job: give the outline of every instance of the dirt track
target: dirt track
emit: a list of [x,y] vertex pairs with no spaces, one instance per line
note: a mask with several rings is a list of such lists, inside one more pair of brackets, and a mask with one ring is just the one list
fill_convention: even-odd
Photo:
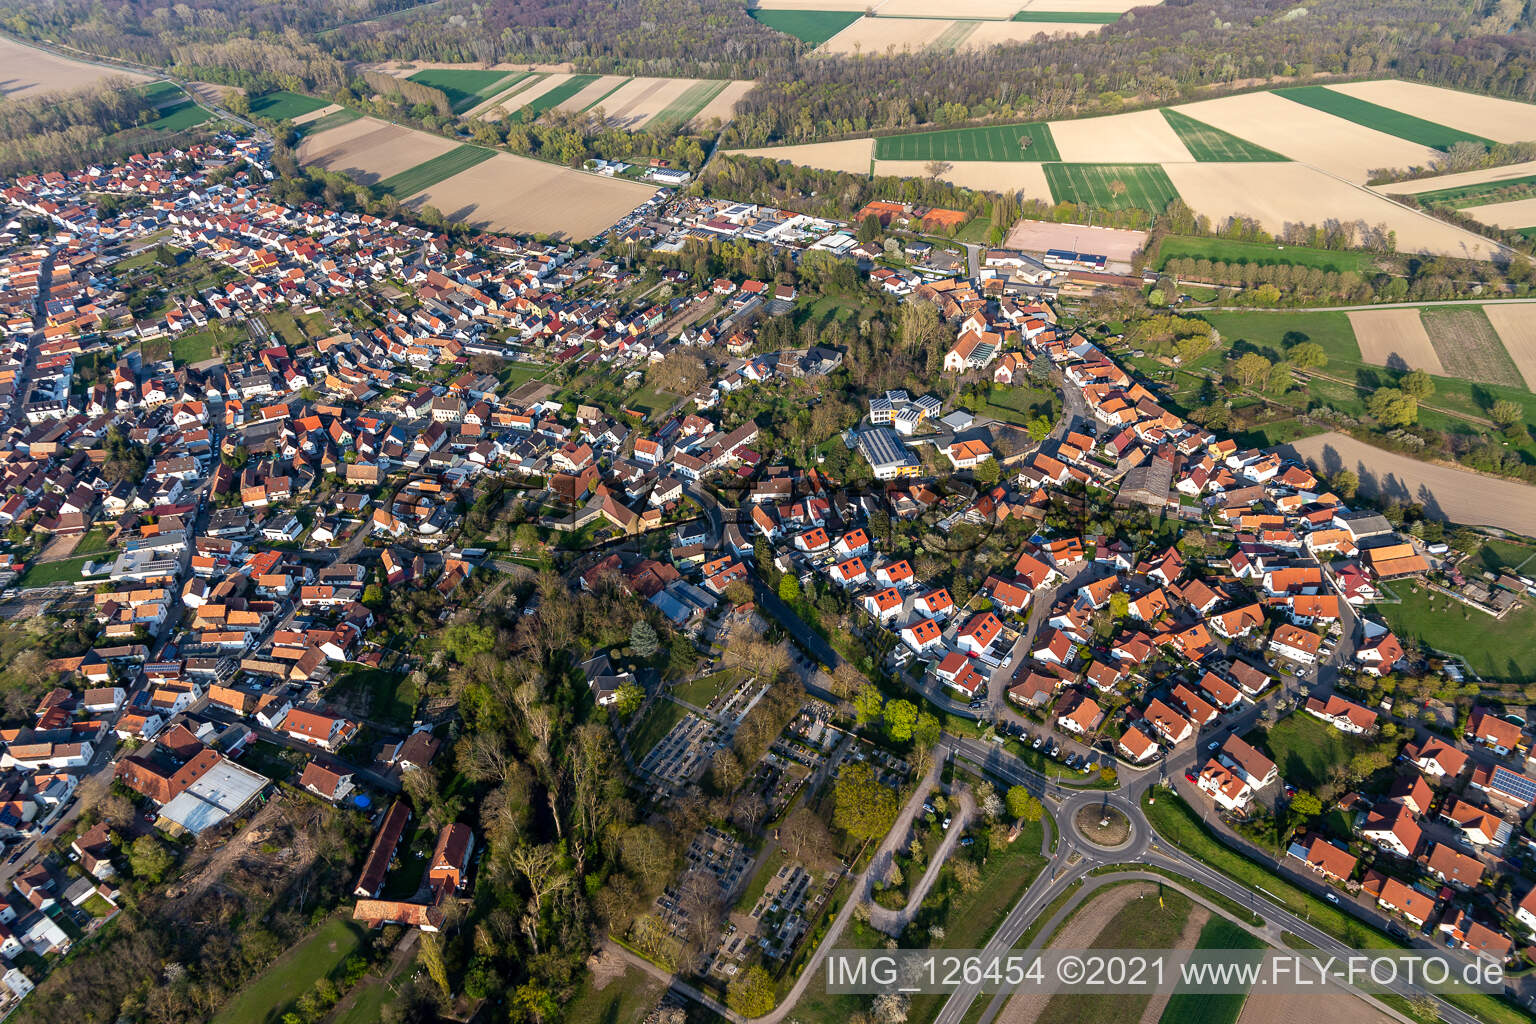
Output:
[[1430,515],[1457,523],[1498,527],[1529,536],[1536,536],[1536,486],[1477,474],[1470,471],[1421,461],[1371,446],[1346,435],[1330,432],[1294,442],[1280,449],[1330,473],[1346,467],[1359,475],[1361,493],[1406,502],[1423,503]]

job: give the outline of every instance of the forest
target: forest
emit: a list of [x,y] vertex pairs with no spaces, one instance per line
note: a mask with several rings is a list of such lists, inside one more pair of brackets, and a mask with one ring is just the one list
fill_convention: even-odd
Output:
[[165,143],[165,133],[139,127],[157,116],[148,97],[119,80],[107,80],[78,91],[29,97],[0,104],[0,174],[6,175],[79,166],[87,162],[112,160]]

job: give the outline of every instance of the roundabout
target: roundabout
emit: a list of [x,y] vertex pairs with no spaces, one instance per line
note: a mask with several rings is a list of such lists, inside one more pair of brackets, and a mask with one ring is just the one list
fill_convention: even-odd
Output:
[[1097,848],[1108,850],[1118,850],[1128,845],[1132,837],[1132,828],[1127,815],[1119,809],[1107,803],[1099,804],[1086,804],[1078,808],[1073,817],[1073,826],[1080,837]]

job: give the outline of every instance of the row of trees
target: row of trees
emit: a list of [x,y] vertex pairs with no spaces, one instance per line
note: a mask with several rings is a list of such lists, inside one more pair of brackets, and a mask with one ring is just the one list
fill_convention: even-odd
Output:
[[419,104],[429,106],[440,117],[451,117],[453,113],[451,101],[443,90],[418,82],[368,69],[361,69],[359,75],[368,88],[386,97],[398,97],[401,102],[411,105]]

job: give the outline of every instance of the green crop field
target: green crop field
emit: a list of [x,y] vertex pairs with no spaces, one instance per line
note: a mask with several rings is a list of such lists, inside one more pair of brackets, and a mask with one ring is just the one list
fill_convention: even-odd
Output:
[[[1418,201],[1427,206],[1447,206],[1460,209],[1536,196],[1536,174],[1430,191],[1415,194]],[[1392,186],[1383,186],[1387,191]]]
[[1480,305],[1470,304],[1445,307],[1427,307],[1421,310],[1421,321],[1443,366],[1454,369],[1458,377],[1477,382],[1518,388],[1524,386],[1524,380]]
[[179,132],[203,123],[212,118],[212,113],[200,106],[191,99],[178,103],[171,104],[160,109],[160,118],[147,124],[147,127],[167,132]]
[[375,188],[385,194],[403,198],[417,193],[494,156],[497,151],[477,146],[465,144],[388,178],[376,184]]
[[1197,162],[1230,162],[1283,161],[1288,158],[1171,109],[1163,108],[1161,113]]
[[1045,165],[1044,170],[1055,201],[1089,204],[1112,209],[1141,208],[1153,213],[1161,213],[1178,194],[1163,168],[1156,164],[1080,164],[1057,163]]
[[[1246,994],[1236,993],[1200,995],[1180,989],[1170,997],[1159,1020],[1162,1024],[1236,1024],[1247,998]],[[1202,928],[1196,944],[1196,949],[1229,950],[1263,950],[1264,944],[1245,929],[1223,917],[1212,915]]]
[[348,108],[344,108],[316,119],[296,128],[296,132],[301,138],[311,136],[356,120],[362,116],[361,112]]
[[1275,94],[1309,107],[1382,132],[1436,149],[1447,150],[1457,142],[1469,141],[1487,145],[1488,140],[1454,128],[1426,120],[1320,86],[1302,86],[1277,90]]
[[813,45],[820,45],[833,37],[863,15],[861,11],[809,11],[752,9],[748,13],[752,18],[769,27]]
[[1021,22],[1079,23],[1108,24],[1117,21],[1120,17],[1120,13],[1077,11],[1038,11],[1026,9],[1015,14],[1011,20]]
[[704,80],[693,85],[678,98],[654,116],[645,126],[648,131],[666,133],[682,127],[690,121],[729,84],[729,80]]
[[250,111],[253,115],[277,121],[295,118],[329,105],[328,101],[296,93],[281,90],[250,98]]
[[168,81],[158,81],[142,87],[139,91],[146,99],[153,104],[159,105],[180,97],[184,98],[186,94],[179,85]]
[[408,80],[441,90],[448,98],[456,114],[476,105],[502,87],[512,72],[474,69],[428,69],[410,75]]
[[1162,269],[1170,259],[1185,257],[1230,263],[1248,263],[1267,266],[1284,264],[1342,272],[1370,273],[1373,268],[1374,258],[1370,253],[1355,251],[1336,251],[1214,238],[1169,235],[1160,242],[1158,269]]
[[[923,132],[883,137],[876,139],[875,158],[881,160],[1006,161],[1025,162],[1058,161],[1060,156],[1047,123],[1001,125]],[[1026,138],[1030,139],[1027,146],[1022,142]]]
[[589,75],[574,75],[566,81],[526,104],[519,105],[513,110],[512,117],[514,121],[523,120],[525,110],[529,120],[535,119],[546,111],[554,108],[577,94],[601,76],[588,74]]

